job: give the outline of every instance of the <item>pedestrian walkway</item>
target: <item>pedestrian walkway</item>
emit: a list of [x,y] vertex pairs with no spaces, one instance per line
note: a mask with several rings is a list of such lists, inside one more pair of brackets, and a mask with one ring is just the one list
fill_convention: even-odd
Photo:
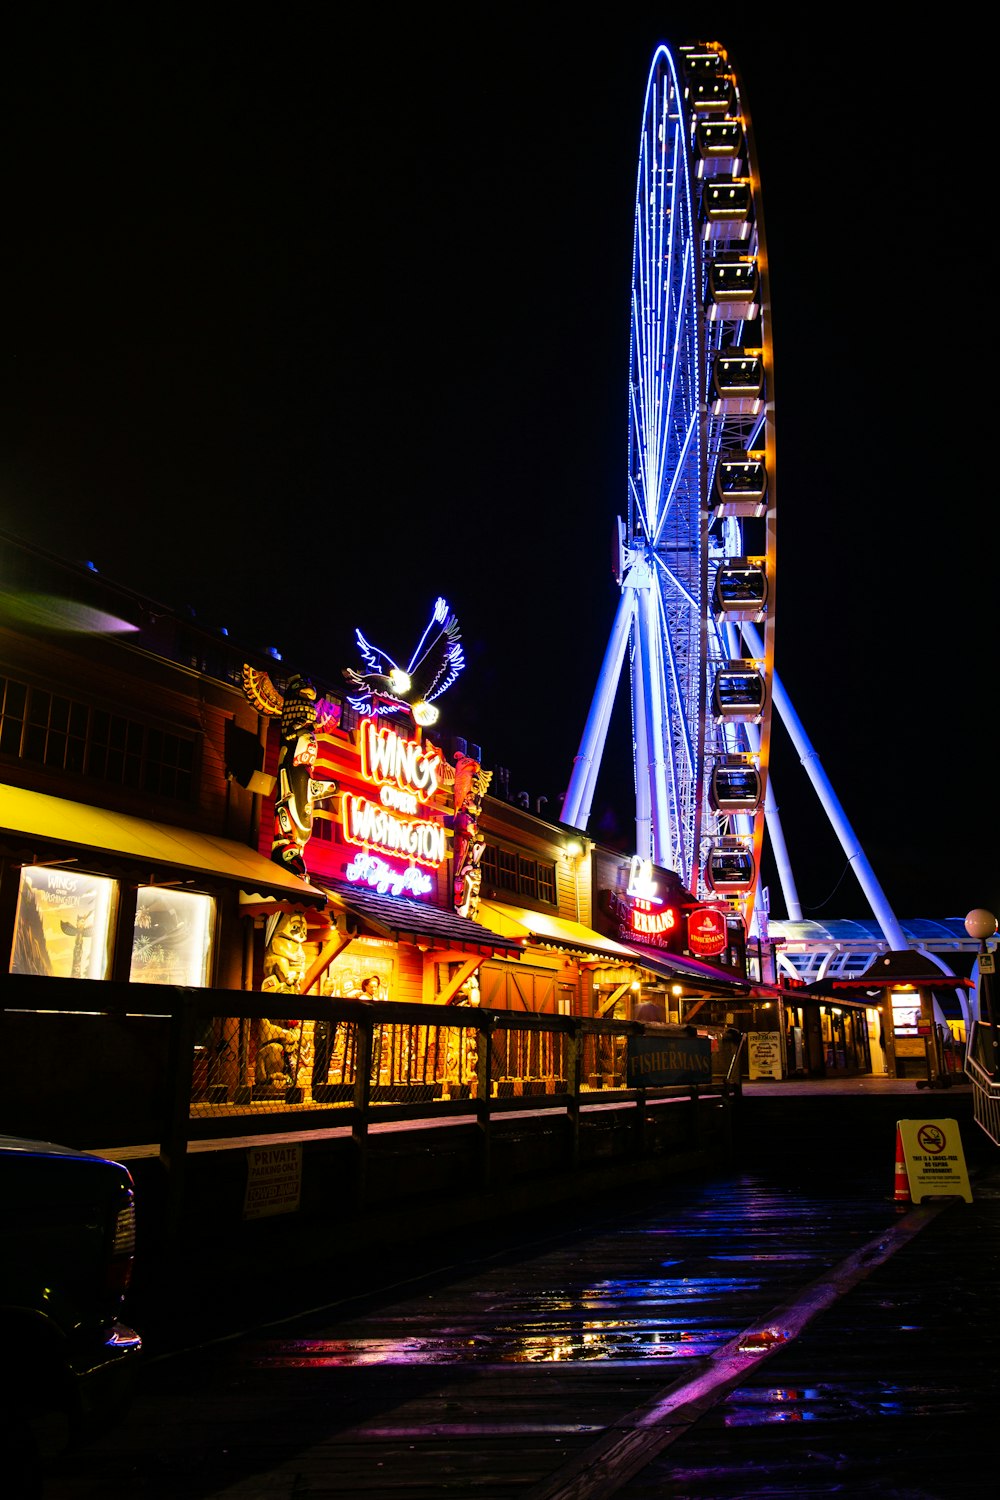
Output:
[[[243,1335],[150,1363],[131,1421],[93,1450],[58,1466],[45,1500],[97,1500],[111,1492],[158,1500],[192,1497],[399,1500],[597,1500],[604,1496],[744,1500],[807,1495],[876,1496],[883,1500],[944,1500],[989,1494],[1000,1383],[995,1334],[1000,1314],[1000,1164],[969,1140],[974,1200],[937,1199],[918,1206],[895,1201],[895,1141],[879,1107],[871,1141],[871,1110],[846,1107],[835,1145],[820,1151],[794,1103],[765,1151],[756,1127],[734,1169],[707,1180],[675,1179],[640,1197],[609,1201],[583,1219],[540,1214],[534,1223],[478,1232],[418,1258],[405,1243],[386,1247],[377,1274],[341,1253],[323,1278],[301,1285],[299,1318],[270,1320],[267,1286],[260,1286]],[[958,1096],[919,1093],[888,1088],[889,1116],[952,1118]]]
[[744,1091],[751,1096],[786,1097],[879,1097],[894,1096],[916,1100],[931,1098],[971,1097],[971,1085],[962,1074],[956,1082],[946,1087],[927,1088],[923,1080],[891,1078],[885,1075],[868,1075],[804,1079],[759,1079],[743,1084]]

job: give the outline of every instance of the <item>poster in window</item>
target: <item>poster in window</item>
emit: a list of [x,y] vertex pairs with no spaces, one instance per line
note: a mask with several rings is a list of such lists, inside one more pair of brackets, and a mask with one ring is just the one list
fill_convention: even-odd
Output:
[[118,888],[112,879],[60,868],[27,866],[21,870],[9,972],[65,978],[104,979],[108,977],[111,926]]
[[891,998],[892,1002],[893,1030],[895,1036],[917,1036],[921,1010],[919,992],[893,992]]
[[184,891],[166,887],[138,887],[130,977],[132,983],[152,983],[204,987],[209,985],[215,905],[213,898],[203,893]]

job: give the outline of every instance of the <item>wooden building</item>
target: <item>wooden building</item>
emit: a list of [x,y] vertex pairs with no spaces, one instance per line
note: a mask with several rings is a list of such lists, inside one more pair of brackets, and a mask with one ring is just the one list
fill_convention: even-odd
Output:
[[0,565],[0,936],[15,974],[248,989],[254,982],[254,913],[276,901],[304,910],[325,906],[323,894],[255,852],[257,799],[227,774],[227,749],[234,733],[256,735],[256,719],[240,688],[233,654],[222,641],[100,577],[7,539]]
[[[687,922],[694,905],[667,875],[603,848],[580,833],[490,794],[479,748],[417,724],[404,707],[360,712],[344,687],[311,686],[219,635],[95,574],[7,538],[0,579],[0,934],[10,974],[274,994],[276,1011],[294,1013],[288,995],[527,1011],[566,1016],[687,1021],[712,1001],[728,1018],[750,993],[738,947],[726,938],[713,961],[691,955]],[[331,1079],[322,1027],[281,1016],[255,1021],[252,1043],[231,1049],[240,1070],[216,1084],[225,1094],[288,1087],[288,1038],[297,1026],[295,1068],[323,1086]],[[309,825],[289,831],[288,770],[296,695],[305,695],[312,759],[297,815]],[[225,1053],[235,1021],[209,1043]]]

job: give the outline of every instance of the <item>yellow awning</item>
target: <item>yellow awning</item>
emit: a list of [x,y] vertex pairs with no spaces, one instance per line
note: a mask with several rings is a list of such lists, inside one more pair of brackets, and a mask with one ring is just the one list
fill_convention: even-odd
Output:
[[666,978],[683,982],[688,986],[718,995],[742,994],[749,990],[748,981],[741,975],[731,975],[700,961],[666,952],[652,952],[618,942],[578,922],[494,901],[482,901],[476,918],[480,923],[505,936],[517,937],[544,946],[554,946],[611,959],[618,963],[627,963]]
[[70,851],[89,851],[136,860],[157,870],[174,869],[188,874],[208,875],[239,884],[242,905],[279,901],[313,907],[326,905],[325,894],[241,842],[169,825],[20,788],[0,784],[0,837],[13,835],[20,841],[27,841],[36,859],[52,858],[51,844]]
[[483,900],[477,912],[477,921],[499,935],[542,945],[553,945],[633,964],[640,962],[633,950],[601,934],[579,922],[502,903]]

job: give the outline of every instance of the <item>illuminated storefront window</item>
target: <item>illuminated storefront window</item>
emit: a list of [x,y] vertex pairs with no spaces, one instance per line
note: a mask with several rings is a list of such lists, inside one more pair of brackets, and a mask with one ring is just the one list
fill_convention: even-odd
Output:
[[21,872],[10,965],[11,973],[44,975],[65,978],[103,979],[108,978],[111,928],[117,899],[117,884],[111,879],[53,867],[24,867]]
[[147,886],[138,888],[130,974],[131,981],[137,983],[159,983],[205,988],[210,982],[212,947],[215,919],[215,902],[210,896],[199,893]]

